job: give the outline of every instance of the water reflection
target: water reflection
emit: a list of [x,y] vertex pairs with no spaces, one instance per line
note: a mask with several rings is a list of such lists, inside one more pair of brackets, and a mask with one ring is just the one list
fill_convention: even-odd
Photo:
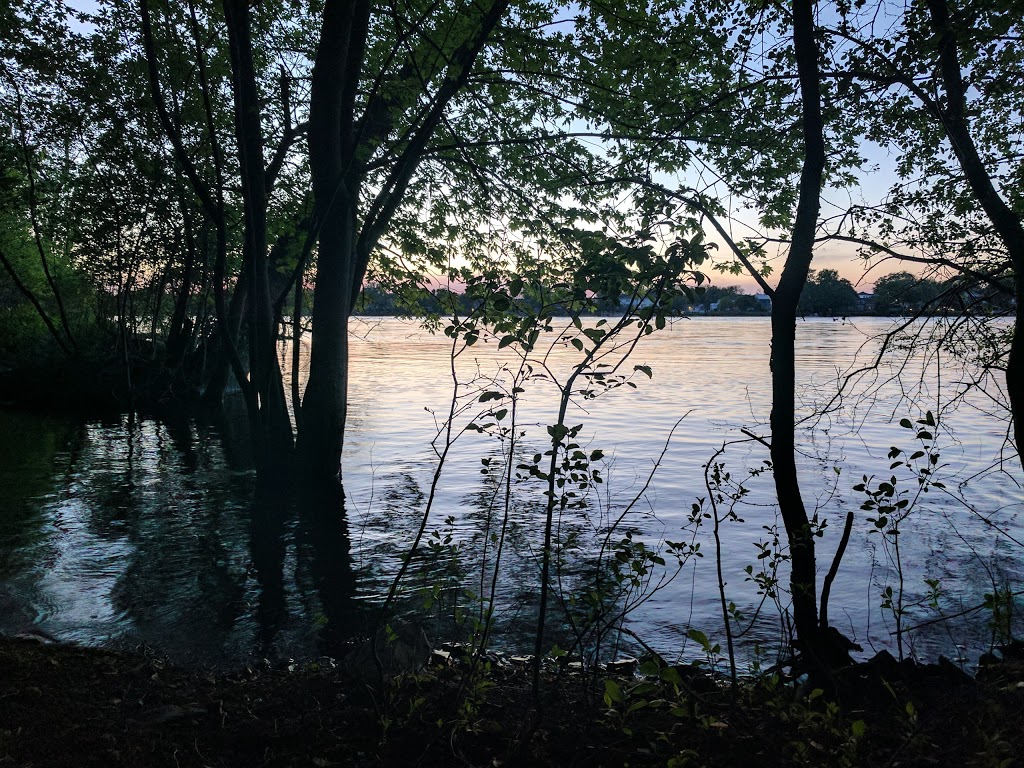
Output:
[[274,641],[287,619],[287,609],[284,568],[287,546],[285,519],[289,510],[286,494],[279,489],[273,487],[258,494],[252,513],[252,524],[250,542],[252,569],[259,588],[255,613],[259,627],[260,653],[265,655],[272,649]]
[[63,640],[119,646],[148,645],[184,662],[233,663],[256,655],[273,658],[335,653],[359,625],[343,492],[301,491],[296,497],[282,487],[258,486],[248,464],[244,422],[229,415],[210,421],[166,417],[159,419],[118,418],[83,424],[0,411],[1,442],[0,487],[0,633],[16,633],[32,627]]
[[306,588],[301,593],[307,596],[315,594],[319,601],[319,606],[311,605],[306,611],[314,616],[314,622],[321,627],[320,638],[323,652],[333,656],[351,637],[364,633],[366,620],[355,601],[356,581],[352,561],[344,492],[339,486],[302,488],[297,495],[298,518],[297,547],[303,555],[299,561],[305,565],[300,572],[300,580]]
[[[353,345],[352,416],[346,443],[346,493],[302,488],[295,495],[255,484],[241,403],[212,418],[113,418],[79,421],[0,411],[0,632],[13,633],[33,625],[63,640],[105,645],[149,645],[179,660],[231,665],[255,657],[282,658],[341,653],[350,636],[364,632],[420,524],[437,458],[429,447],[438,430],[432,413],[444,413],[452,384],[436,374],[447,357],[446,341],[390,320]],[[651,364],[656,375],[636,392],[621,390],[577,410],[587,449],[602,448],[604,484],[560,521],[561,557],[560,590],[577,612],[609,526],[635,500],[621,530],[652,546],[680,538],[693,502],[704,493],[701,468],[713,451],[743,425],[759,430],[768,412],[766,327],[735,320],[685,323],[646,342],[637,361]],[[536,611],[544,490],[529,478],[514,483],[507,511],[503,498],[506,442],[466,432],[442,472],[426,532],[456,546],[423,547],[406,580],[402,611],[420,610],[434,585],[450,588],[431,608],[438,638],[455,634],[454,606],[472,618],[496,583],[494,643],[527,651]],[[1024,582],[1024,552],[946,495],[930,494],[900,535],[913,621],[929,619],[923,578],[940,579],[947,614],[976,605],[995,581]],[[887,449],[905,433],[895,423],[909,406],[884,394],[832,415],[815,436],[807,436],[802,468],[810,505],[834,522],[860,505],[850,489],[860,475],[888,472]],[[941,467],[951,489],[962,480],[981,512],[1023,541],[1018,466],[1002,474],[981,472],[998,452],[1005,424],[968,408],[943,417],[948,439]],[[831,597],[832,621],[871,650],[894,647],[892,617],[879,608],[881,590],[899,575],[862,513]],[[693,562],[671,585],[637,608],[626,622],[648,642],[669,655],[680,648],[691,626],[721,638],[721,617],[709,539],[703,534],[704,563]],[[779,617],[768,609],[754,618],[759,599],[743,568],[758,561],[754,542],[777,524],[769,476],[752,479],[740,522],[723,525],[723,563],[730,598],[755,626],[741,642],[777,642]],[[816,338],[801,331],[806,402],[828,396],[838,360],[850,365],[866,334],[855,328],[828,323]],[[973,659],[989,640],[983,620],[972,614],[959,625],[933,625],[913,638],[924,656],[955,655],[964,643]],[[540,384],[522,395],[517,464],[547,449],[551,394]],[[500,364],[495,346],[481,343],[466,364],[468,378]],[[756,444],[731,450],[727,467],[738,475],[764,458]],[[555,609],[547,636],[565,648],[573,634],[564,614]],[[675,420],[690,409],[649,488],[645,482]],[[837,537],[831,526],[822,540],[819,563],[828,566]],[[997,560],[1004,571],[985,572]],[[938,398],[936,380],[927,397]]]

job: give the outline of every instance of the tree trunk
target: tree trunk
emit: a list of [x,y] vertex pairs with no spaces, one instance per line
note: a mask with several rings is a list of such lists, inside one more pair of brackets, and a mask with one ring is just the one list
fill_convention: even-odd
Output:
[[[204,387],[203,398],[206,405],[219,408],[232,373],[232,344],[240,354],[245,352],[241,331],[247,307],[249,282],[247,271],[244,266],[224,314],[226,323],[222,325],[218,322],[211,340],[212,359],[208,376]],[[244,382],[238,381],[239,386],[244,387]]]
[[181,366],[192,334],[185,332],[193,327],[191,323],[185,326],[194,282],[195,255],[197,246],[192,224],[192,216],[183,200],[181,206],[184,229],[185,251],[184,263],[182,267],[181,282],[176,296],[166,343],[168,368],[176,370]]
[[800,491],[796,460],[795,419],[795,340],[797,305],[807,280],[812,259],[825,159],[818,64],[818,51],[814,36],[813,3],[809,0],[797,0],[794,4],[794,40],[803,109],[804,157],[799,187],[799,198],[791,245],[772,303],[772,343],[771,364],[773,405],[770,418],[771,434],[771,454],[777,496],[790,547],[791,589],[795,628],[801,648],[814,668],[823,666],[819,628],[817,619],[816,570],[814,538]]
[[292,434],[276,347],[276,329],[269,286],[266,219],[267,203],[262,128],[255,70],[252,56],[251,23],[248,0],[223,0],[230,44],[236,127],[244,206],[243,270],[249,289],[248,331],[251,384],[255,396],[247,396],[249,420],[254,432],[254,450],[258,475],[266,475],[287,463],[292,450]]
[[338,479],[347,407],[348,356],[347,324],[364,276],[370,254],[387,229],[399,205],[448,104],[465,84],[474,62],[508,7],[510,0],[492,0],[473,29],[448,57],[447,66],[422,114],[417,116],[405,145],[358,228],[356,208],[362,182],[362,169],[357,149],[369,156],[379,142],[386,140],[395,121],[389,110],[400,108],[376,94],[358,126],[355,113],[357,92],[363,67],[371,7],[369,0],[325,1],[322,28],[312,75],[308,135],[316,220],[321,225],[312,316],[313,329],[309,379],[302,407],[302,427],[299,438],[303,469],[319,480]]
[[338,481],[347,407],[348,363],[348,328],[355,271],[356,213],[360,181],[355,154],[355,101],[365,53],[365,44],[371,9],[368,0],[344,3],[337,0],[326,0],[320,38],[312,74],[308,138],[315,209],[314,219],[319,225],[319,243],[313,300],[310,372],[302,407],[302,427],[299,437],[300,466],[310,479],[320,482]]
[[350,300],[355,238],[355,202],[336,200],[330,216],[325,220],[320,232],[318,266],[313,298],[310,372],[303,400],[299,448],[303,470],[313,479],[320,481],[340,480],[340,465],[347,409],[349,361],[348,356],[348,321],[353,307]]

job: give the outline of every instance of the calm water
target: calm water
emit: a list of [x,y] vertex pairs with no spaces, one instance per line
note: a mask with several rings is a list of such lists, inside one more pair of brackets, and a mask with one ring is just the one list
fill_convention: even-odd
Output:
[[[426,529],[429,541],[460,546],[427,548],[406,583],[404,611],[424,605],[420,587],[462,585],[486,593],[506,510],[501,475],[508,441],[462,429],[507,402],[479,403],[479,393],[510,387],[519,360],[483,340],[459,356],[452,371],[449,339],[398,320],[353,321],[353,378],[345,463],[345,512],[309,514],[312,502],[253,498],[254,477],[246,462],[244,419],[227,416],[220,423],[120,419],[80,422],[0,410],[0,632],[13,633],[34,626],[60,639],[99,645],[146,644],[183,661],[235,664],[256,655],[307,657],[330,651],[371,616],[420,524],[446,435],[444,427],[454,391],[458,408],[450,447],[438,479]],[[801,463],[807,501],[829,524],[819,542],[819,573],[827,571],[847,509],[856,510],[854,532],[829,604],[832,622],[871,651],[895,646],[891,612],[880,607],[885,586],[899,587],[892,549],[872,527],[853,487],[865,473],[914,485],[907,471],[889,470],[888,447],[917,448],[897,422],[929,409],[939,413],[940,478],[948,489],[924,495],[901,526],[900,549],[908,626],[973,607],[997,584],[1019,590],[1024,582],[1022,472],[1014,460],[1001,465],[1006,431],[996,380],[986,394],[963,389],[974,373],[949,353],[929,356],[893,352],[877,370],[851,380],[841,401],[832,401],[844,374],[873,359],[890,321],[866,318],[852,323],[824,319],[801,322],[799,329],[800,396],[806,416]],[[706,496],[703,467],[723,444],[730,443],[718,460],[738,480],[767,459],[767,450],[740,431],[765,436],[769,408],[767,318],[685,319],[641,342],[622,371],[649,364],[654,378],[634,371],[632,383],[570,406],[569,424],[583,424],[578,443],[605,453],[598,463],[605,482],[561,518],[560,537],[574,545],[564,551],[561,586],[567,600],[575,595],[615,521],[614,542],[628,531],[651,547],[693,536],[687,524],[693,503]],[[722,637],[711,529],[706,522],[695,538],[704,553],[659,590],[628,595],[626,626],[666,654],[696,655],[683,641],[689,627]],[[522,648],[533,631],[543,508],[543,484],[527,479],[513,484],[497,596],[497,644]],[[770,601],[764,607],[744,567],[761,568],[756,545],[777,524],[769,475],[744,482],[749,491],[720,530],[727,595],[745,615],[743,650],[779,640],[780,616]],[[525,383],[517,407],[517,465],[546,450],[546,426],[557,419],[557,391],[550,378],[563,378],[577,353],[553,334],[551,351]],[[905,641],[919,656],[975,659],[992,639],[986,611],[911,631]],[[437,618],[453,616],[452,594],[426,611]],[[929,605],[925,579],[939,580],[938,608]],[[557,614],[552,637],[565,641]],[[473,600],[457,600],[472,612]]]

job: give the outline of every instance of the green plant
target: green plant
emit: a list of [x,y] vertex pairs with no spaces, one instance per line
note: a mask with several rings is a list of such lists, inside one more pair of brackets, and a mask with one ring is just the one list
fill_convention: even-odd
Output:
[[984,607],[989,613],[989,625],[991,629],[993,646],[1008,645],[1014,638],[1013,629],[1016,607],[1015,600],[1016,596],[1008,582],[1001,586],[993,585],[993,591],[984,595]]
[[853,490],[865,496],[860,509],[871,513],[867,519],[873,526],[872,532],[881,534],[885,551],[890,552],[898,580],[896,590],[889,584],[882,589],[880,607],[891,615],[895,623],[895,633],[899,658],[904,658],[904,625],[908,607],[905,603],[905,577],[900,545],[900,525],[920,502],[922,495],[928,493],[931,488],[944,489],[945,485],[934,478],[940,455],[934,440],[938,425],[933,413],[929,411],[915,423],[904,417],[899,426],[914,433],[914,438],[919,444],[917,449],[908,454],[902,449],[894,446],[889,449],[890,470],[903,469],[909,477],[901,479],[894,473],[887,479],[880,480],[864,475],[861,482],[853,486]]
[[631,717],[639,712],[662,711],[677,719],[693,719],[699,717],[696,701],[687,690],[679,670],[669,665],[655,655],[650,655],[638,668],[641,680],[626,682],[609,677],[604,679],[602,700],[605,708],[606,723],[628,736],[633,734],[630,724]]

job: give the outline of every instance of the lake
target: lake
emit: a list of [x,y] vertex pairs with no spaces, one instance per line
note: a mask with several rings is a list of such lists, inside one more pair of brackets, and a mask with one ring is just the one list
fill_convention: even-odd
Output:
[[[120,417],[88,421],[0,410],[0,632],[11,634],[34,627],[60,640],[112,647],[146,645],[182,662],[232,666],[257,658],[309,658],[329,652],[371,620],[422,520],[445,439],[453,392],[457,394],[453,439],[436,480],[422,552],[403,585],[402,613],[432,619],[435,637],[453,634],[454,601],[469,615],[478,614],[480,603],[447,587],[488,593],[497,543],[503,544],[495,604],[495,646],[529,652],[538,592],[545,484],[529,477],[513,482],[507,506],[503,470],[509,442],[493,431],[510,422],[485,415],[510,406],[508,399],[479,401],[484,392],[510,391],[520,360],[486,338],[451,360],[452,339],[401,319],[353,319],[351,403],[344,461],[345,515],[309,516],[298,503],[253,498],[254,482],[237,402],[217,421]],[[1024,476],[1005,440],[1008,426],[998,376],[982,390],[969,386],[985,372],[960,360],[955,343],[928,353],[897,348],[835,395],[846,374],[874,360],[891,318],[805,319],[798,328],[803,488],[808,507],[828,522],[818,543],[818,570],[822,578],[831,562],[848,509],[856,512],[853,534],[830,598],[830,622],[871,652],[897,648],[893,611],[883,606],[883,590],[903,585],[904,627],[904,651],[931,660],[942,654],[972,665],[993,640],[992,610],[972,610],[996,589],[1019,591],[1024,581]],[[708,497],[703,467],[726,445],[715,461],[746,489],[719,528],[726,595],[741,613],[741,660],[749,661],[757,648],[777,646],[784,628],[778,611],[750,579],[768,561],[757,547],[778,525],[763,443],[770,408],[768,318],[685,318],[642,340],[619,369],[631,382],[570,405],[567,424],[582,425],[577,440],[587,453],[604,452],[593,464],[603,478],[559,518],[560,588],[565,601],[578,607],[598,557],[626,535],[667,557],[668,565],[616,603],[624,627],[670,658],[703,655],[686,634],[692,627],[725,644],[710,519],[695,531],[690,520],[694,504]],[[916,497],[900,527],[899,553],[869,521],[856,485],[868,474],[872,486],[893,475],[911,499],[917,482],[906,468],[890,469],[890,446],[910,452],[919,447],[900,419],[920,419],[929,410],[936,414],[937,477],[945,486]],[[516,401],[515,466],[548,449],[547,426],[557,421],[558,387],[580,354],[555,332],[547,336]],[[699,543],[701,552],[676,573],[664,541]],[[572,639],[561,608],[554,609],[551,639],[564,645]],[[608,656],[636,648],[624,635]],[[937,325],[920,323],[908,331],[933,334]],[[496,424],[482,433],[464,429],[469,424]],[[441,599],[424,608],[435,584]]]

